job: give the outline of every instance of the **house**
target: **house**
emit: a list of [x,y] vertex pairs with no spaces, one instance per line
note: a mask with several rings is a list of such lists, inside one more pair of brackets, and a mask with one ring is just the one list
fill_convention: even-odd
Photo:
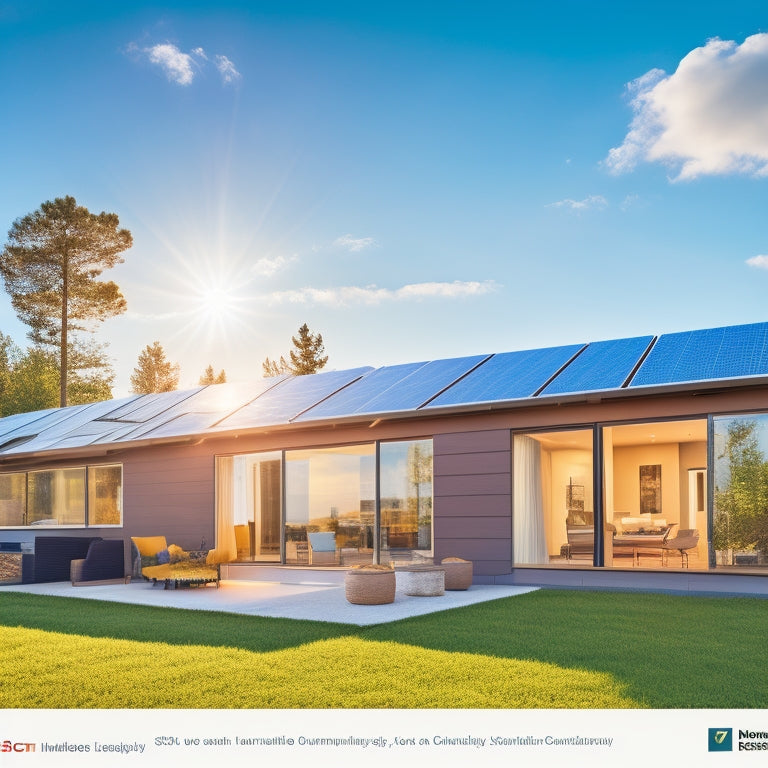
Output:
[[0,543],[31,545],[37,536],[63,535],[123,538],[128,555],[131,536],[161,535],[188,550],[218,549],[233,578],[255,564],[343,566],[372,561],[402,561],[459,556],[473,560],[476,582],[640,585],[660,574],[676,574],[685,581],[749,575],[758,590],[768,592],[768,526],[768,323],[754,324],[397,365],[263,379],[251,384],[223,384],[11,416],[0,420]]

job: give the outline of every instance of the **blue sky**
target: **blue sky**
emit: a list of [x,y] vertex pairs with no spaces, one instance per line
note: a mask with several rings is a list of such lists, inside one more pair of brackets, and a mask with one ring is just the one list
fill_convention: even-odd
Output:
[[[209,362],[235,380],[261,377],[261,360],[288,352],[290,337],[303,322],[323,334],[331,368],[378,365],[767,320],[768,283],[768,12],[764,2],[638,4],[555,0],[549,3],[305,2],[61,3],[0,1],[0,167],[0,229],[52,198],[71,194],[93,211],[114,211],[135,237],[122,265],[104,274],[122,286],[129,312],[99,325],[97,339],[109,342],[117,374],[115,394],[125,394],[141,348],[158,339],[182,369],[182,386],[193,386]],[[0,329],[25,346],[25,328],[16,320],[6,293],[0,295]]]

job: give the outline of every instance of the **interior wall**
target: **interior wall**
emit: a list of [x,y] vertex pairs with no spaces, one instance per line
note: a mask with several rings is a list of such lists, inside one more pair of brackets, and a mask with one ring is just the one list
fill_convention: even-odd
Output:
[[679,523],[681,512],[679,444],[674,444],[630,446],[614,447],[613,457],[614,467],[614,519],[620,521],[624,516],[640,517],[640,493],[639,470],[640,466],[661,464],[662,511],[658,518],[664,519],[669,523]]
[[585,511],[594,512],[592,482],[592,456],[590,451],[567,449],[563,450],[546,451],[550,457],[551,467],[549,489],[550,504],[547,522],[549,555],[559,555],[561,545],[567,542],[566,519],[568,515],[566,489],[570,483],[584,486],[585,496]]

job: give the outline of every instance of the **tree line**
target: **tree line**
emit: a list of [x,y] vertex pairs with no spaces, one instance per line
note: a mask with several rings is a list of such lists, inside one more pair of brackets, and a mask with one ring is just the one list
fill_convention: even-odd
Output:
[[[111,399],[115,376],[105,343],[96,342],[95,333],[100,323],[126,311],[127,303],[116,282],[100,279],[103,272],[123,262],[121,254],[133,245],[132,233],[121,227],[115,213],[92,213],[69,196],[42,203],[39,209],[13,222],[0,258],[0,277],[18,318],[29,328],[27,335],[32,345],[23,350],[0,330],[0,417],[17,413]],[[293,349],[276,361],[267,357],[262,365],[264,376],[302,375],[320,370],[327,363],[322,336],[311,333],[305,322],[292,339]],[[168,360],[159,340],[143,348],[130,379],[132,392],[139,394],[173,391],[179,386],[180,366]],[[209,365],[199,379],[201,385],[226,383],[226,372]]]

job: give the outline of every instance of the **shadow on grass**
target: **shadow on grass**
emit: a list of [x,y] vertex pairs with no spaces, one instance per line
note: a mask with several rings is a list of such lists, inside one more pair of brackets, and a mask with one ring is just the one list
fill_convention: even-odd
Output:
[[315,641],[354,634],[358,626],[321,622],[239,615],[228,613],[133,605],[79,598],[67,598],[0,591],[0,626],[23,627],[90,637],[164,643],[175,645],[199,645],[235,648],[258,652],[267,652],[298,646]]

